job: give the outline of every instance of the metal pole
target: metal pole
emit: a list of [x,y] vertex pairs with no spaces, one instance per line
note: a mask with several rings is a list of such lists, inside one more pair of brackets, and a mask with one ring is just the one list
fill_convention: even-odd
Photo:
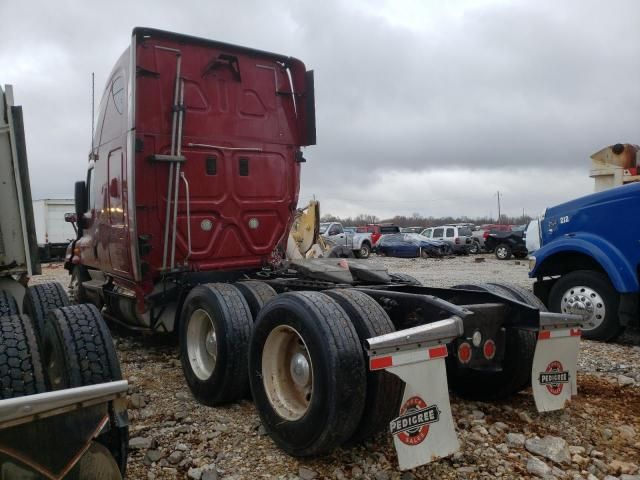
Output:
[[[172,239],[171,262],[171,269],[173,269],[175,265],[175,256],[177,232],[177,219],[179,195],[180,163],[177,163],[175,169],[175,182],[174,189],[175,187],[173,210],[173,224]],[[184,81],[180,79],[180,94],[178,118],[178,124],[176,138],[176,143],[177,147],[176,151],[176,155],[180,156],[181,154],[182,131],[183,125],[183,117],[184,111],[183,107],[184,91]]]
[[[167,266],[169,233],[170,222],[171,204],[172,185],[174,172],[174,161],[169,164],[168,182],[166,200],[165,226],[163,248],[163,260],[162,269],[166,270]],[[176,79],[174,93],[174,105],[172,119],[171,155],[174,156],[176,149],[176,140],[175,138],[177,126],[177,107],[179,96],[180,83],[181,65],[181,55],[179,51],[176,51],[177,60],[176,69]]]

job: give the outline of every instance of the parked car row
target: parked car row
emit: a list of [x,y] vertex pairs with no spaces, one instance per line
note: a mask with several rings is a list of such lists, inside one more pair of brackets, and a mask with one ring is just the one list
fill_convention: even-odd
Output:
[[364,226],[344,227],[338,222],[321,223],[321,234],[336,245],[345,246],[353,250],[355,257],[367,259],[371,252],[377,252],[382,255],[405,257],[439,257],[451,254],[460,254],[465,255],[483,252],[493,252],[498,259],[505,260],[512,258],[526,258],[529,253],[526,241],[526,225],[485,224],[479,227],[469,223],[448,224],[440,226],[424,228],[418,226],[401,228],[392,224],[371,224]]

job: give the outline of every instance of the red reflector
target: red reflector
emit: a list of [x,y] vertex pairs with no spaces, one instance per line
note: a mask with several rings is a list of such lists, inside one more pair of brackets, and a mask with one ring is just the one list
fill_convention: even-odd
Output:
[[459,346],[457,352],[458,360],[462,363],[467,363],[471,360],[472,350],[470,344],[466,342],[459,344]]
[[581,336],[581,330],[579,329],[571,329],[570,334],[572,336]]
[[490,339],[484,343],[483,349],[483,353],[486,359],[490,360],[491,359],[495,356],[496,350],[496,346],[494,341]]
[[543,340],[550,339],[551,337],[551,332],[549,331],[540,331],[538,334],[538,338],[539,340]]
[[430,348],[428,352],[429,352],[429,358],[433,359],[434,358],[446,357],[447,355],[447,349],[446,345],[441,345],[441,346]]
[[393,366],[392,356],[373,358],[370,361],[370,370],[377,370],[387,368]]

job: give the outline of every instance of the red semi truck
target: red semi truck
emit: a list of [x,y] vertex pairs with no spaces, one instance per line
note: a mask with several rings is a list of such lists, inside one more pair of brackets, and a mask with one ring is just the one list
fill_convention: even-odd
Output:
[[410,468],[449,454],[458,448],[448,397],[448,382],[459,395],[481,399],[499,399],[531,386],[540,411],[562,408],[576,391],[575,377],[580,317],[548,313],[531,293],[509,285],[470,284],[451,289],[428,288],[407,275],[393,274],[366,261],[339,258],[290,260],[284,254],[298,199],[303,147],[315,144],[314,76],[299,59],[243,47],[147,28],[135,28],[130,43],[112,71],[101,102],[86,181],[76,183],[76,214],[79,236],[68,248],[66,267],[72,272],[71,293],[76,300],[90,302],[103,309],[105,317],[133,328],[178,333],[185,379],[196,399],[213,406],[245,397],[249,388],[265,428],[277,444],[294,456],[321,454],[346,442],[360,441],[391,425],[401,468]]

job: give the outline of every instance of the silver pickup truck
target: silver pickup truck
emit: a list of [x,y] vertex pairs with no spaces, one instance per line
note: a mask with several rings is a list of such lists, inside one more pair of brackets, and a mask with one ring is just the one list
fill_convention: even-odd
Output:
[[337,246],[345,246],[351,248],[357,258],[365,259],[369,257],[372,249],[371,233],[354,233],[346,231],[340,222],[328,222],[326,223],[320,223],[320,228],[319,232],[321,236]]

